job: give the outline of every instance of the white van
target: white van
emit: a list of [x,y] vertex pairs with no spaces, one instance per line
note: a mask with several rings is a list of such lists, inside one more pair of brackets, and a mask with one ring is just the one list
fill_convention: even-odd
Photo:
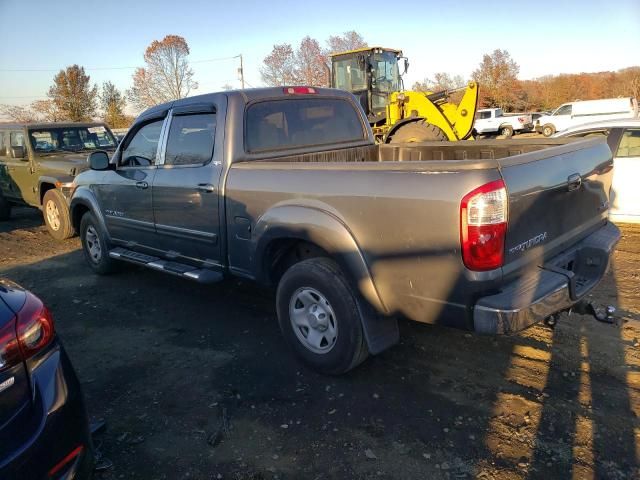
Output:
[[636,99],[632,97],[619,98],[583,101],[569,102],[562,105],[549,115],[543,116],[536,120],[535,130],[542,133],[548,138],[556,132],[587,123],[612,119],[636,118],[638,115],[638,103]]

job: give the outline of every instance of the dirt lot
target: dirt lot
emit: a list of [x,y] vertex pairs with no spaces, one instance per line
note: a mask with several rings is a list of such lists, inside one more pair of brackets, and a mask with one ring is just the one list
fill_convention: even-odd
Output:
[[597,301],[618,306],[622,326],[608,326],[578,315],[564,316],[555,331],[537,325],[518,336],[493,338],[408,322],[401,323],[401,344],[341,378],[323,377],[307,370],[292,357],[277,329],[271,293],[233,280],[214,286],[203,286],[133,267],[111,277],[95,277],[84,263],[77,238],[58,244],[49,238],[37,212],[26,209],[16,211],[15,220],[0,224],[0,274],[17,281],[39,294],[53,310],[59,332],[82,380],[90,415],[107,419],[108,430],[97,438],[105,455],[115,463],[112,469],[98,475],[97,479],[139,479],[404,478],[638,478],[640,474],[640,227],[626,227],[614,261],[614,271],[593,295]]

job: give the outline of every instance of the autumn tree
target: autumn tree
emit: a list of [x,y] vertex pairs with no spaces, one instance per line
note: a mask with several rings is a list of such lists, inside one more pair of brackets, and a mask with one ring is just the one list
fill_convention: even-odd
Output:
[[367,47],[367,44],[362,36],[357,31],[348,31],[342,35],[330,36],[327,41],[327,53],[335,53],[358,49],[360,48]]
[[507,110],[512,108],[515,104],[517,100],[519,91],[519,86],[517,77],[519,72],[519,65],[514,61],[506,50],[496,49],[490,54],[485,54],[482,61],[477,69],[473,72],[472,77],[480,84],[480,100],[483,105],[490,107],[499,107]]
[[162,103],[186,97],[192,90],[197,88],[197,84],[194,79],[194,71],[189,67],[188,56],[190,52],[187,42],[183,37],[175,35],[166,35],[162,41],[155,40],[147,48],[144,55],[145,67],[138,68],[133,75],[133,86],[128,93],[129,98],[136,107],[143,109]]
[[60,119],[72,121],[82,121],[91,120],[95,114],[96,107],[97,87],[90,85],[90,76],[85,74],[84,68],[77,65],[71,65],[54,76],[54,83],[48,91],[48,95],[60,115]]
[[290,44],[274,45],[270,54],[263,60],[263,64],[260,70],[262,81],[269,86],[274,86],[291,85],[297,83],[296,61],[296,57]]
[[102,90],[100,97],[100,103],[103,114],[104,121],[112,128],[124,128],[129,125],[124,112],[126,105],[126,100],[123,94],[117,89],[113,83],[108,81],[103,83]]
[[296,79],[296,83],[313,86],[328,86],[328,74],[327,57],[323,52],[318,41],[308,36],[301,41],[295,57]]

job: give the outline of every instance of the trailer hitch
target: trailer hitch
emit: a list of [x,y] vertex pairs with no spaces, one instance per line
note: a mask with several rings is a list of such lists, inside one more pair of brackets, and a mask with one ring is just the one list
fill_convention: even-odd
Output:
[[616,310],[614,306],[609,305],[603,308],[597,308],[591,301],[581,300],[572,307],[569,311],[569,313],[575,312],[580,314],[593,316],[597,321],[609,324],[615,324],[616,320],[614,316]]
[[[603,308],[596,307],[592,302],[584,300],[583,299],[565,311],[570,315],[574,313],[585,315],[590,315],[597,321],[609,324],[617,324],[614,315],[616,311],[615,307],[609,305]],[[553,329],[557,325],[559,318],[561,312],[547,316],[544,320],[545,325]]]

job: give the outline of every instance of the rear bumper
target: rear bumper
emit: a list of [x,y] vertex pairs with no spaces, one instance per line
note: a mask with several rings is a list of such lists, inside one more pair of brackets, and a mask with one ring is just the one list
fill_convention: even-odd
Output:
[[56,480],[87,480],[91,478],[93,469],[93,449],[83,397],[75,372],[63,348],[57,345],[43,358],[37,358],[38,366],[32,370],[32,379],[36,406],[33,416],[25,422],[22,438],[13,438],[14,444],[6,446],[10,449],[0,461],[0,479],[49,479],[48,472],[75,449],[82,446],[80,453],[57,471]]
[[568,250],[549,260],[536,271],[505,286],[500,293],[482,298],[476,303],[473,313],[474,328],[478,333],[491,334],[506,334],[516,332],[528,327],[554,314],[568,309],[575,304],[597,285],[606,272],[611,254],[620,237],[619,229],[613,223],[608,223]]

